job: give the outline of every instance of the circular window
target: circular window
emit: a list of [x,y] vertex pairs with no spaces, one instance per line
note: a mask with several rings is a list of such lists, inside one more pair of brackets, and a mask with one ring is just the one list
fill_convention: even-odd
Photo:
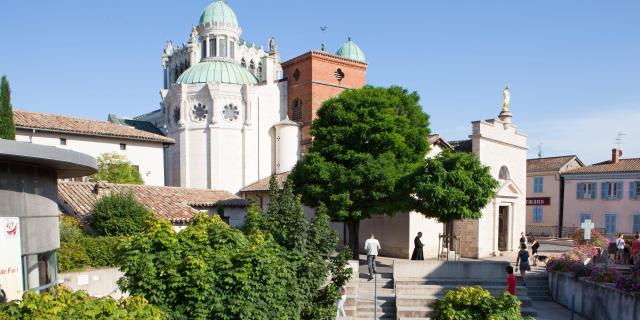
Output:
[[181,108],[177,107],[174,109],[173,116],[174,123],[178,124],[178,123],[180,120],[180,109]]
[[239,114],[239,110],[237,106],[232,104],[227,104],[229,105],[225,105],[222,111],[223,115],[224,118],[229,121],[234,121],[238,119]]
[[208,111],[206,106],[199,103],[196,105],[194,105],[192,113],[193,113],[193,116],[196,121],[202,121],[207,117]]
[[335,76],[338,81],[342,81],[340,80],[344,79],[345,75],[343,71],[339,68],[335,71]]

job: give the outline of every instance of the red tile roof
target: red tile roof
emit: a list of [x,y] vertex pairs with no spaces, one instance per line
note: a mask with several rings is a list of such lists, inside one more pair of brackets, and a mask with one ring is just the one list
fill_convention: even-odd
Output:
[[[193,207],[213,207],[220,201],[229,206],[246,206],[248,202],[226,191],[172,187],[141,185],[132,185],[103,183],[103,187],[109,192],[132,192],[138,200],[158,217],[165,218],[173,222],[188,222],[198,211]],[[80,182],[58,181],[58,192],[59,200],[64,203],[63,207],[68,208],[75,214],[82,218],[89,215],[98,196],[95,191],[97,183],[89,182]]]
[[[241,192],[252,192],[269,191],[269,185],[271,177],[267,177],[256,182],[252,184],[246,186],[239,191]],[[282,173],[275,175],[279,188],[282,188],[290,172],[286,172]]]
[[114,137],[127,139],[167,143],[176,143],[173,139],[160,135],[141,130],[128,126],[115,124],[111,122],[82,119],[78,118],[44,113],[23,111],[14,111],[14,121],[17,129],[38,129],[43,131],[60,132],[83,135],[106,137]]
[[582,165],[584,165],[577,157],[576,155],[569,155],[565,156],[561,156],[540,158],[530,159],[527,160],[527,173],[536,172],[541,172],[558,171],[565,165],[574,159],[575,159]]
[[564,173],[565,175],[578,174],[586,174],[609,173],[640,173],[640,158],[633,158],[629,159],[622,159],[617,163],[613,163],[610,161],[606,161],[568,171]]

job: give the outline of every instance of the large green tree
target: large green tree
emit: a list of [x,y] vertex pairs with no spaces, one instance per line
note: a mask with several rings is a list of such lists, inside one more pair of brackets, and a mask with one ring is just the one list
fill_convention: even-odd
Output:
[[10,87],[6,75],[1,78],[0,83],[0,139],[15,140],[16,129],[15,127],[12,108],[10,94]]
[[91,228],[100,235],[109,236],[125,236],[137,234],[143,232],[147,229],[154,218],[153,214],[140,203],[131,192],[115,192],[102,197],[96,201],[93,208],[89,219]]
[[498,183],[491,174],[489,167],[483,165],[473,153],[457,152],[446,150],[434,157],[425,159],[424,166],[405,179],[412,188],[413,209],[430,218],[434,218],[445,224],[445,234],[450,234],[451,221],[462,219],[479,219],[483,216],[481,211],[494,196]]
[[332,219],[345,222],[348,228],[349,242],[353,255],[357,256],[359,221],[373,214],[390,214],[406,211],[409,188],[399,183],[405,177],[420,167],[429,147],[427,139],[429,132],[427,115],[421,110],[418,93],[411,93],[400,87],[384,88],[367,86],[360,89],[346,90],[337,97],[327,100],[317,112],[317,119],[312,123],[311,132],[314,139],[309,151],[293,170],[291,177],[295,184],[295,191],[302,195],[302,201],[312,207],[325,203]]
[[123,184],[143,184],[144,182],[139,171],[136,167],[132,166],[125,156],[119,154],[114,152],[115,153],[104,153],[97,158],[98,165],[98,169],[97,173],[89,177],[89,180],[94,182],[101,181],[105,181],[110,183]]

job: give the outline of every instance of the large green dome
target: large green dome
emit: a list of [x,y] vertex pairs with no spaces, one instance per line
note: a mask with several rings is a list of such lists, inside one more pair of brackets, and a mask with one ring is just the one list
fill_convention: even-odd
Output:
[[363,52],[357,44],[356,44],[349,38],[347,42],[346,42],[336,51],[336,55],[349,59],[355,60],[363,62],[366,62],[365,56]]
[[181,84],[188,84],[213,82],[244,85],[242,84],[249,84],[253,85],[258,83],[258,79],[246,69],[242,67],[235,62],[223,60],[205,60],[196,64],[188,69],[177,79],[176,83]]
[[232,9],[222,0],[218,0],[207,6],[207,7],[201,15],[199,23],[202,25],[207,23],[218,24],[223,24],[230,25],[238,27],[239,26],[236,15]]

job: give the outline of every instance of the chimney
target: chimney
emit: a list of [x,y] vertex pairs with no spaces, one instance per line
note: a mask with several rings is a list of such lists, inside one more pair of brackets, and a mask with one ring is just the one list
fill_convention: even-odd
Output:
[[619,162],[622,155],[622,153],[621,149],[617,148],[613,148],[615,149],[612,149],[612,158],[611,162],[614,164]]
[[93,191],[94,194],[96,194],[98,199],[107,194],[110,193],[110,186],[104,181],[97,181],[95,185]]

